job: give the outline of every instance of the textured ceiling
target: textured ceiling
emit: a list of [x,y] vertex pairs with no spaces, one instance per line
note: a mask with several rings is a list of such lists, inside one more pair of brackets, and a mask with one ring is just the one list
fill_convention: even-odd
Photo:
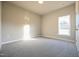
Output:
[[40,14],[38,15],[43,15],[50,12],[58,9],[72,4],[75,2],[73,1],[44,1],[44,3],[43,4],[39,4],[38,1],[12,1],[9,3],[12,3],[26,9],[35,13]]

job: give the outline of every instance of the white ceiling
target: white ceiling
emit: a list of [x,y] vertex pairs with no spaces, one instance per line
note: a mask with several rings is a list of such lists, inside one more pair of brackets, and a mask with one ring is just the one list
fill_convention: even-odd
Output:
[[44,3],[43,4],[39,4],[38,1],[11,1],[11,3],[15,4],[21,7],[31,11],[40,15],[43,15],[50,12],[58,9],[72,4],[75,2],[73,1],[44,1]]

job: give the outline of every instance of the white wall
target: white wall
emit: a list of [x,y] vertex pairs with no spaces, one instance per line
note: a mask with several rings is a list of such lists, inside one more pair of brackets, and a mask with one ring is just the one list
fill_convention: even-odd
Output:
[[1,0],[0,2],[0,51],[1,49]]
[[31,33],[32,37],[35,37],[40,35],[40,28],[39,30],[40,26],[40,16],[36,14],[30,12],[15,5],[11,4],[7,2],[3,2],[2,5],[2,42],[8,42],[9,41],[21,39],[23,35],[23,26],[28,23],[25,23],[28,21],[24,18],[27,17],[30,19],[30,23],[29,21],[31,28]]
[[[69,41],[73,41],[74,43],[75,39],[75,31],[73,30],[72,29],[76,28],[75,27],[75,4],[68,6],[60,9],[47,14],[43,16],[42,21],[42,36],[50,38],[55,38]],[[70,15],[71,17],[70,22],[71,20],[71,34],[70,36],[66,36],[58,35],[58,17],[62,16],[66,16],[64,15]]]
[[[75,31],[73,30],[72,29],[76,28],[75,27],[74,23],[75,25],[75,5],[73,5],[60,9],[50,13],[46,15],[42,16],[42,20],[40,17],[39,15],[32,13],[24,9],[12,4],[5,2],[3,2],[2,7],[3,7],[2,10],[2,42],[5,42],[14,40],[21,39],[23,34],[23,26],[27,23],[24,21],[27,21],[23,18],[25,18],[25,16],[29,18],[30,20],[30,22],[29,22],[31,26],[31,36],[34,37],[39,36],[41,33],[41,36],[52,38],[56,38],[69,41],[75,41]],[[67,15],[70,14],[71,16],[71,32],[71,36],[62,36],[58,35],[58,17],[61,16]],[[41,20],[41,23],[40,22],[40,18]],[[40,26],[41,25],[41,28]]]

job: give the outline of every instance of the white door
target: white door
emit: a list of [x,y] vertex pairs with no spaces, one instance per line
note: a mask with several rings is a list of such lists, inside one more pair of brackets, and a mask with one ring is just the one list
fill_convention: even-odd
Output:
[[76,2],[76,43],[78,52],[79,54],[79,2]]

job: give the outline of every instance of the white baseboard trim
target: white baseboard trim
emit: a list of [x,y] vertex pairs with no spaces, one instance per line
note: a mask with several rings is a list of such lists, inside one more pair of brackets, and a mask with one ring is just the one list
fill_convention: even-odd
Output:
[[76,42],[72,40],[64,40],[61,38],[55,38],[57,39],[69,42],[74,43]]
[[[53,38],[42,36],[35,36],[38,37],[42,37],[50,39],[54,39],[59,40],[66,41],[74,43],[76,43],[72,40],[64,40],[61,38]],[[22,40],[23,39],[17,39],[19,40],[15,40],[4,42],[1,43],[2,45],[15,42]],[[35,38],[34,36],[33,38]]]
[[[23,39],[17,39],[19,40],[15,40],[4,42],[1,43],[2,45],[15,42],[22,40]],[[39,36],[41,35],[37,36],[32,37],[32,38],[39,37],[41,37]]]
[[50,39],[54,39],[58,40],[65,41],[73,43],[75,43],[75,41],[71,40],[65,40],[62,38],[55,38],[57,37],[53,38],[44,36],[40,36],[43,37]]
[[22,40],[20,39],[16,40],[15,40],[4,42],[1,43],[2,45],[11,43],[16,42]]

